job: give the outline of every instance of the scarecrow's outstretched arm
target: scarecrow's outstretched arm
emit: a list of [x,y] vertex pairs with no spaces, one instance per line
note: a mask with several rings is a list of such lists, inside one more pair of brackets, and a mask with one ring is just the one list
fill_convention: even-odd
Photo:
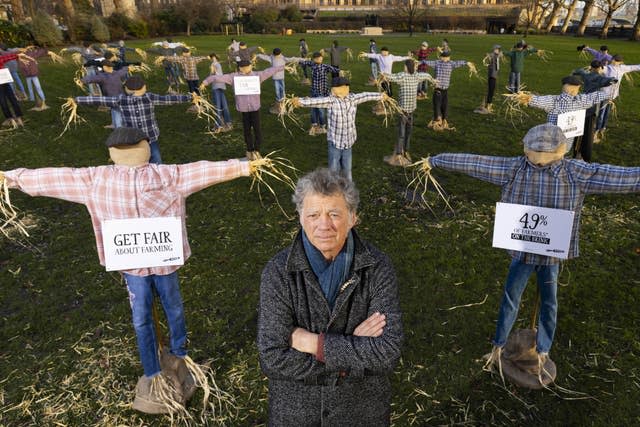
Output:
[[250,162],[237,159],[229,159],[231,160],[214,162],[210,161],[202,161],[179,165],[176,165],[175,177],[177,190],[186,197],[187,196],[212,185],[223,182],[232,180],[239,177],[250,175]]
[[92,170],[95,168],[50,168],[28,169],[21,168],[3,172],[3,175],[6,180],[8,187],[17,189],[31,196],[45,196],[82,204],[86,203],[92,184]]
[[520,162],[524,161],[524,157],[498,157],[470,154],[448,153],[443,153],[429,158],[429,163],[432,168],[436,167],[455,172],[463,173],[475,178],[497,185],[504,185],[512,175],[514,170]]

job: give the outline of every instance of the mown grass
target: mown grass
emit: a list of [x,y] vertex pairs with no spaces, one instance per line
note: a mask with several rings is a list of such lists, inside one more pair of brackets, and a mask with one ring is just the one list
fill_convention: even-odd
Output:
[[[450,195],[455,216],[433,197],[437,215],[407,204],[405,172],[382,164],[382,156],[390,153],[395,139],[395,127],[385,128],[364,104],[358,113],[358,141],[354,149],[354,179],[362,192],[359,233],[391,256],[397,270],[406,337],[402,360],[394,375],[393,419],[395,425],[632,425],[640,422],[640,317],[638,195],[587,197],[582,226],[582,257],[564,264],[560,279],[558,332],[551,354],[558,366],[558,385],[586,395],[519,390],[482,371],[480,357],[489,350],[509,258],[503,250],[490,248],[494,204],[499,198],[499,188],[463,176],[436,171],[436,175]],[[13,190],[12,200],[32,222],[31,237],[22,244],[0,239],[0,425],[168,425],[168,418],[141,415],[127,408],[140,369],[132,330],[126,291],[117,274],[105,272],[98,262],[91,225],[85,207],[47,198],[31,198]],[[211,360],[221,386],[236,398],[236,410],[226,413],[228,425],[256,425],[266,423],[266,382],[258,366],[255,341],[259,277],[265,262],[289,242],[299,223],[287,220],[267,196],[262,205],[246,178],[205,189],[189,198],[187,223],[193,256],[180,271],[192,357],[198,361]],[[41,113],[27,112],[25,129],[0,134],[0,170],[25,167],[102,165],[107,162],[106,140],[109,114],[82,106],[78,111],[88,122],[55,139],[63,129],[59,116],[60,98],[80,94],[72,82],[73,66],[42,64],[41,80],[52,109]],[[514,126],[501,114],[482,116],[471,112],[483,100],[485,84],[461,71],[454,72],[450,94],[450,122],[458,128],[455,133],[437,134],[425,128],[432,112],[430,100],[419,102],[411,151],[415,158],[447,151],[516,156],[522,152],[521,138],[530,126],[545,121],[542,112],[529,110]],[[204,133],[204,123],[185,113],[186,106],[156,108],[161,130],[160,142],[165,163],[226,159],[245,155],[237,113],[233,113],[237,129],[216,141]],[[278,149],[303,172],[326,164],[325,137],[311,137],[291,125],[288,130],[266,111],[274,95],[270,80],[263,85],[263,153]],[[594,148],[595,161],[631,166],[640,164],[639,89],[624,82],[616,119],[612,120],[607,141]],[[544,94],[560,91],[560,78],[585,63],[574,49],[583,39],[531,36],[528,43],[555,52],[549,63],[527,58],[523,79],[529,89]],[[478,63],[495,42],[509,47],[518,40],[511,36],[450,36],[454,59],[467,59]],[[297,37],[246,36],[247,44],[282,48],[286,55],[297,54]],[[423,37],[379,36],[378,46],[386,45],[397,55],[417,47]],[[223,51],[230,38],[196,36],[188,40],[202,54]],[[611,51],[623,53],[628,64],[640,63],[640,46],[624,41],[608,41]],[[365,86],[368,62],[345,63],[353,74],[352,92],[372,90]],[[536,290],[531,284],[523,300],[520,325],[528,325]],[[367,49],[368,37],[335,37],[355,52]],[[163,94],[165,87],[160,69],[149,78],[149,90]],[[328,46],[334,37],[306,36],[312,50]],[[287,92],[306,96],[309,89],[288,78]],[[284,206],[292,212],[287,189],[276,185]],[[508,67],[502,69],[499,86],[506,85]],[[455,306],[481,302],[487,296],[485,304],[448,310]],[[307,124],[309,110],[300,111]],[[441,40],[430,36],[432,46]],[[148,42],[130,43],[139,48]]]

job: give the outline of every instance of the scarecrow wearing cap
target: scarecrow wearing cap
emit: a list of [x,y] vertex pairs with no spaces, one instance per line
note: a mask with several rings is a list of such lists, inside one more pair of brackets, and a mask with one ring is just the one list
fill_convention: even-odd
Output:
[[[592,147],[594,142],[595,122],[599,108],[602,103],[600,103],[591,107],[586,110],[585,121],[583,135],[576,138],[574,146],[574,157],[580,156],[585,162],[591,162]],[[593,60],[588,71],[583,68],[575,69],[573,74],[581,77],[584,83],[582,89],[584,93],[593,93],[618,81],[613,77],[606,77],[604,74],[604,68],[601,62],[597,60]]]
[[450,53],[447,49],[440,54],[440,59],[436,61],[430,60],[426,60],[420,61],[420,64],[424,64],[434,68],[434,73],[436,81],[433,97],[433,119],[427,126],[435,131],[450,130],[455,130],[455,128],[450,126],[448,122],[448,92],[452,71],[457,68],[468,66],[473,69],[473,64],[464,60],[450,61]]
[[193,99],[193,95],[160,95],[147,92],[145,80],[138,76],[131,76],[125,82],[125,94],[114,96],[89,96],[77,97],[73,100],[79,105],[87,105],[100,106],[119,109],[122,114],[123,126],[140,129],[148,138],[151,151],[150,162],[158,164],[162,163],[158,140],[160,132],[155,115],[155,105],[170,105],[189,102]]
[[[371,74],[368,80],[368,85],[375,85],[378,75],[379,70],[378,69],[377,61],[372,58],[369,59]],[[373,54],[377,54],[378,50],[376,42],[374,39],[370,39],[368,49],[368,53]]]
[[238,49],[230,52],[229,54],[231,58],[233,58],[239,68],[240,66],[240,61],[246,61],[253,62],[256,50],[262,53],[264,52],[263,48],[259,46],[251,47],[247,46],[246,42],[242,41],[238,45]]
[[[4,179],[9,188],[16,188],[32,196],[46,196],[83,204],[87,207],[92,221],[100,263],[104,266],[106,246],[103,237],[105,221],[142,218],[175,217],[181,220],[182,241],[173,243],[182,244],[184,262],[191,255],[185,221],[187,196],[210,186],[254,173],[255,166],[246,161],[235,159],[217,162],[203,161],[178,165],[161,165],[150,163],[151,148],[147,136],[141,129],[122,127],[114,130],[106,142],[113,165],[82,168],[66,168],[16,169],[0,173],[0,182]],[[140,358],[144,372],[137,383],[133,408],[142,412],[155,414],[181,411],[197,386],[206,386],[198,366],[187,355],[187,336],[183,306],[177,271],[181,265],[161,265],[121,271],[127,287]],[[155,292],[158,296],[166,317],[170,337],[168,350],[161,354],[152,315]]]
[[[282,109],[282,103],[285,98],[285,75],[284,70],[279,72],[278,72],[272,76],[275,88],[275,103],[270,107],[270,112],[274,114],[279,114]],[[273,67],[280,66],[284,66],[288,63],[298,62],[302,60],[302,58],[294,57],[284,57],[280,48],[273,48],[272,55],[258,54],[256,56],[257,58],[267,62]]]
[[508,88],[511,93],[516,93],[520,91],[521,85],[521,76],[524,66],[524,58],[539,51],[531,46],[526,46],[521,40],[511,49],[513,50],[503,52],[504,56],[510,59],[510,70]]
[[[605,100],[609,99],[611,95],[603,91],[598,91],[590,93],[584,93],[580,94],[580,88],[583,82],[581,77],[577,75],[570,75],[561,79],[562,91],[560,95],[530,95],[522,93],[517,96],[517,100],[522,104],[541,109],[547,112],[547,123],[558,125],[558,115],[574,111],[585,110],[600,103]],[[568,148],[571,148],[573,140],[571,138]]]
[[[579,160],[563,158],[569,144],[561,128],[548,123],[532,127],[524,137],[524,156],[514,157],[498,157],[470,154],[444,153],[426,159],[427,168],[440,168],[451,171],[463,173],[502,187],[501,202],[538,207],[561,209],[574,212],[568,255],[569,260],[578,256],[580,215],[585,195],[591,194],[640,192],[640,167],[624,167],[583,162]],[[547,355],[551,348],[556,328],[557,310],[557,281],[560,262],[559,258],[531,253],[509,250],[511,261],[499,313],[493,350],[488,360],[487,368],[497,363],[509,378],[526,387],[539,388],[553,380],[555,369]],[[537,329],[534,333],[514,333],[515,337],[509,335],[517,318],[521,297],[530,275],[536,273],[541,302],[539,309]],[[516,351],[511,342],[514,338],[520,345],[523,337],[529,338],[531,351]]]
[[488,75],[487,76],[488,89],[485,103],[480,107],[474,110],[475,113],[484,114],[493,114],[493,106],[492,106],[500,68],[500,61],[502,60],[503,56],[500,45],[496,44],[493,48],[492,52],[487,54],[483,60],[483,64],[487,66]]
[[[439,50],[437,47],[431,49],[427,41],[423,41],[418,49],[412,52],[416,60],[419,61],[427,60],[430,54]],[[427,86],[425,81],[417,88],[417,99],[427,99]],[[417,71],[421,73],[426,73],[429,68],[426,64],[419,64]]]
[[627,73],[640,71],[640,64],[636,65],[625,65],[623,55],[617,54],[612,57],[611,61],[604,69],[604,76],[615,78],[617,82],[605,88],[605,91],[610,94],[610,99],[601,105],[596,124],[596,133],[595,140],[598,141],[604,138],[608,120],[609,113],[611,109],[611,103],[619,96],[620,84],[623,78]]
[[[106,60],[101,62],[102,71],[95,74],[85,76],[81,81],[85,84],[99,84],[103,96],[115,97],[124,94],[123,82],[128,74],[128,67],[125,66],[115,71],[115,64],[110,61]],[[117,128],[123,126],[123,122],[122,113],[118,107],[112,107],[111,114],[112,121],[111,125],[104,126],[107,128]]]
[[[262,82],[279,72],[284,71],[285,65],[271,67],[261,71],[253,71],[253,67],[250,61],[244,59],[238,62],[239,70],[240,71],[221,75],[210,75],[203,81],[201,86],[204,87],[212,83],[224,83],[233,86],[236,106],[237,111],[241,113],[243,126],[244,139],[246,146],[246,155],[249,160],[254,160],[262,158],[259,151],[262,140],[262,136],[260,120],[260,109],[261,105],[260,94],[260,86]],[[256,78],[250,81],[251,87],[248,94],[243,93],[246,87],[247,78]]]
[[[311,60],[300,61],[299,64],[304,67],[306,66],[311,68],[311,86],[310,95],[312,98],[327,97],[330,93],[330,89],[328,79],[328,73],[339,73],[339,68],[329,65],[323,63],[323,55],[319,52],[314,52]],[[308,132],[310,136],[326,133],[326,111],[322,108],[312,108],[311,113],[311,126]]]
[[604,66],[608,65],[612,61],[612,56],[613,55],[609,54],[608,46],[604,45],[600,46],[600,50],[596,50],[586,45],[577,45],[577,50],[581,52],[586,52],[592,55],[593,59],[598,61]]
[[411,164],[412,160],[409,153],[410,141],[413,125],[413,113],[416,109],[417,105],[417,91],[419,86],[428,81],[435,82],[432,76],[425,72],[415,72],[415,63],[413,59],[405,60],[404,72],[393,74],[382,74],[382,77],[388,82],[396,83],[400,86],[399,103],[400,111],[398,117],[398,138],[395,146],[394,153],[390,156],[385,156],[383,160],[387,163],[393,166],[407,166]]
[[[405,61],[412,58],[405,56],[399,56],[390,54],[388,47],[385,46],[381,48],[380,53],[372,53],[360,52],[358,56],[361,58],[366,58],[373,59],[377,61],[380,74],[386,74],[388,75],[392,73],[392,67],[394,62]],[[391,86],[388,81],[383,80],[381,86],[383,90],[388,96],[392,96]]]
[[[198,87],[199,87],[199,78],[197,70],[197,64],[210,58],[203,56],[192,56],[191,50],[187,48],[183,48],[180,56],[175,56],[159,57],[164,60],[178,64],[182,67],[184,79],[187,81],[188,91],[192,93],[200,94]],[[190,107],[194,108],[195,106]]]
[[350,81],[343,77],[333,78],[331,96],[321,97],[293,98],[292,103],[294,107],[328,108],[328,126],[327,133],[329,169],[340,172],[352,181],[352,148],[356,141],[357,135],[355,119],[358,105],[368,101],[379,101],[388,98],[385,93],[372,92],[350,93],[349,89]]
[[328,52],[330,59],[330,64],[338,70],[332,72],[332,78],[338,77],[341,64],[341,56],[344,51],[349,55],[351,55],[351,51],[349,47],[339,46],[338,40],[333,40],[331,47],[322,49],[323,52]]
[[168,61],[166,58],[177,56],[183,49],[187,49],[185,45],[181,43],[173,43],[168,40],[161,42],[155,42],[153,46],[157,46],[146,50],[146,52],[158,55],[159,57],[163,58],[162,64],[165,74],[166,81],[168,85],[167,93],[174,94],[178,92],[180,83],[179,79],[180,74],[179,65],[175,62]]

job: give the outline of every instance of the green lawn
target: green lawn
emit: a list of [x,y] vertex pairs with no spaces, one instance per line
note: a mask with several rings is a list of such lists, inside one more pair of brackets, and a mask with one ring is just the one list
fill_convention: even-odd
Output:
[[[505,251],[491,247],[494,206],[500,195],[499,188],[463,176],[435,171],[455,210],[454,216],[433,196],[434,213],[407,204],[405,172],[382,163],[382,157],[392,151],[396,128],[387,127],[363,104],[358,115],[359,140],[354,149],[354,179],[361,191],[360,234],[390,255],[397,271],[406,339],[401,362],[394,374],[393,420],[395,425],[637,425],[640,421],[640,285],[639,199],[637,195],[587,197],[581,232],[582,257],[565,263],[560,276],[558,333],[551,354],[558,367],[558,385],[581,394],[572,394],[557,388],[547,391],[529,391],[502,384],[499,378],[483,372],[480,357],[489,351],[509,259]],[[23,211],[32,226],[30,239],[12,242],[0,237],[0,426],[48,425],[168,425],[170,418],[141,415],[127,408],[140,370],[125,289],[118,276],[99,266],[89,215],[83,206],[46,198],[32,198],[12,190],[12,202]],[[255,343],[259,279],[264,264],[281,248],[289,244],[299,222],[286,219],[269,197],[249,191],[251,180],[244,178],[209,188],[189,198],[187,224],[193,255],[180,272],[192,357],[201,363],[210,359],[220,386],[235,398],[235,408],[227,407],[220,415],[228,425],[257,425],[266,423],[266,382],[260,371]],[[71,80],[76,67],[42,64],[41,81],[52,109],[39,113],[26,111],[25,129],[0,133],[0,170],[54,166],[93,166],[107,163],[105,144],[109,114],[86,106],[77,111],[88,121],[56,139],[63,127],[59,115],[62,98],[81,94]],[[450,91],[450,121],[458,131],[442,134],[425,128],[432,112],[431,101],[419,101],[411,152],[415,158],[447,151],[516,156],[522,153],[521,139],[529,127],[545,121],[544,113],[525,109],[527,115],[513,124],[501,112],[488,117],[471,113],[482,102],[486,83],[455,70]],[[244,155],[241,126],[234,110],[235,130],[216,141],[205,133],[205,122],[185,113],[186,106],[157,107],[164,163],[227,159]],[[640,125],[638,118],[640,89],[625,81],[607,140],[594,148],[594,161],[631,166],[640,164]],[[303,172],[326,165],[325,137],[311,137],[293,125],[286,129],[266,111],[273,98],[273,84],[263,83],[263,152],[278,150]],[[575,46],[586,42],[598,47],[602,41],[555,37],[529,37],[529,44],[555,52],[549,62],[527,58],[522,80],[530,91],[545,94],[559,93],[561,77],[588,62],[578,56]],[[496,42],[509,47],[519,39],[514,36],[449,36],[453,58],[475,61],[483,78],[482,57]],[[280,46],[286,55],[297,55],[297,35],[290,37],[248,35],[242,39],[270,50]],[[377,43],[400,55],[418,47],[424,36],[378,36]],[[202,54],[224,51],[231,37],[192,37],[187,41]],[[640,63],[640,44],[613,40],[607,42],[611,51],[623,53],[628,64]],[[353,92],[367,91],[368,61],[344,64],[352,72]],[[536,289],[531,282],[522,304],[521,326],[528,325]],[[366,49],[369,37],[335,36],[355,53]],[[162,71],[156,68],[148,84],[152,92],[165,93]],[[334,37],[306,36],[312,50],[329,46]],[[287,92],[307,96],[308,88],[288,77]],[[283,206],[292,214],[289,190],[275,185]],[[506,86],[508,66],[502,68],[499,87]],[[482,302],[487,296],[485,304],[449,309],[456,306]],[[303,110],[300,115],[307,126],[309,110]],[[204,78],[208,66],[201,63],[200,74]],[[432,46],[441,38],[427,37]],[[149,42],[130,43],[141,48]]]

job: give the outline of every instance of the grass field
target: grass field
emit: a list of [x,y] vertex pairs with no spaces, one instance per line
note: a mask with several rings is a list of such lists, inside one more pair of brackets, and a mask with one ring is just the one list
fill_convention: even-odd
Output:
[[[353,177],[361,192],[359,233],[391,256],[397,270],[406,339],[401,362],[394,374],[393,420],[395,425],[636,425],[640,423],[640,241],[638,195],[599,196],[586,198],[581,231],[581,258],[564,263],[560,277],[558,330],[551,356],[558,365],[558,385],[582,394],[571,394],[556,388],[551,391],[526,391],[507,384],[481,370],[481,356],[489,351],[509,257],[504,250],[491,248],[494,206],[500,195],[499,188],[463,176],[436,171],[436,175],[448,193],[456,214],[447,213],[442,202],[433,199],[435,213],[407,204],[405,172],[382,163],[382,156],[391,153],[396,130],[371,113],[371,105],[361,105],[358,116],[358,141],[354,149]],[[104,425],[168,425],[169,418],[145,416],[128,409],[140,370],[126,291],[117,273],[108,273],[99,265],[89,216],[83,206],[47,198],[32,198],[13,190],[12,202],[23,211],[32,227],[30,239],[13,242],[0,238],[0,426]],[[200,192],[189,198],[187,224],[193,255],[180,272],[190,343],[190,354],[197,362],[211,361],[221,387],[235,397],[235,404],[209,424],[258,425],[266,423],[266,381],[259,368],[255,343],[259,277],[265,262],[289,243],[299,223],[286,219],[268,196],[263,205],[245,177]],[[54,166],[91,166],[107,164],[106,137],[110,114],[85,106],[77,111],[88,121],[56,139],[63,127],[59,116],[61,98],[81,94],[71,81],[75,67],[43,63],[40,78],[52,109],[45,112],[27,112],[25,129],[0,132],[0,170]],[[471,113],[482,102],[486,83],[455,70],[450,91],[450,121],[458,131],[441,134],[425,128],[432,111],[431,101],[419,101],[411,152],[415,158],[447,151],[513,156],[522,154],[521,139],[529,127],[545,121],[543,112],[526,110],[521,122],[510,123],[501,112],[487,117]],[[164,163],[181,163],[203,159],[218,160],[245,155],[238,113],[233,112],[236,130],[216,140],[205,134],[205,123],[184,112],[188,106],[157,107],[161,133],[160,142]],[[611,121],[607,140],[594,148],[594,161],[631,166],[640,165],[640,89],[623,82],[617,117]],[[263,152],[278,150],[303,172],[326,164],[326,138],[312,137],[291,125],[287,130],[266,110],[273,99],[273,84],[263,83]],[[586,64],[574,47],[584,39],[530,36],[529,44],[555,52],[548,63],[528,57],[522,79],[528,89],[541,94],[559,93],[561,77]],[[494,43],[511,46],[518,40],[515,36],[450,36],[453,58],[474,61],[485,76],[480,60]],[[250,45],[260,44],[267,50],[280,46],[287,55],[297,55],[297,37],[250,35],[242,38]],[[377,39],[398,55],[416,48],[423,38],[392,35]],[[188,41],[201,54],[223,51],[230,41],[227,37],[192,37]],[[352,73],[352,92],[367,91],[368,61],[344,64]],[[628,64],[640,63],[640,44],[610,40],[610,51],[623,53]],[[530,283],[523,301],[519,325],[528,326],[536,288]],[[337,37],[355,53],[366,49],[368,37]],[[164,94],[163,72],[157,68],[149,78],[149,90]],[[311,50],[331,45],[331,37],[307,36]],[[287,92],[307,96],[308,88],[287,77]],[[282,205],[293,214],[289,190],[276,185]],[[502,68],[498,86],[507,85],[507,66]],[[131,43],[133,47],[145,47],[150,41]],[[207,65],[201,63],[200,76],[204,78]],[[300,112],[307,125],[309,110]],[[441,39],[427,38],[433,46]],[[596,47],[599,40],[585,40]]]

